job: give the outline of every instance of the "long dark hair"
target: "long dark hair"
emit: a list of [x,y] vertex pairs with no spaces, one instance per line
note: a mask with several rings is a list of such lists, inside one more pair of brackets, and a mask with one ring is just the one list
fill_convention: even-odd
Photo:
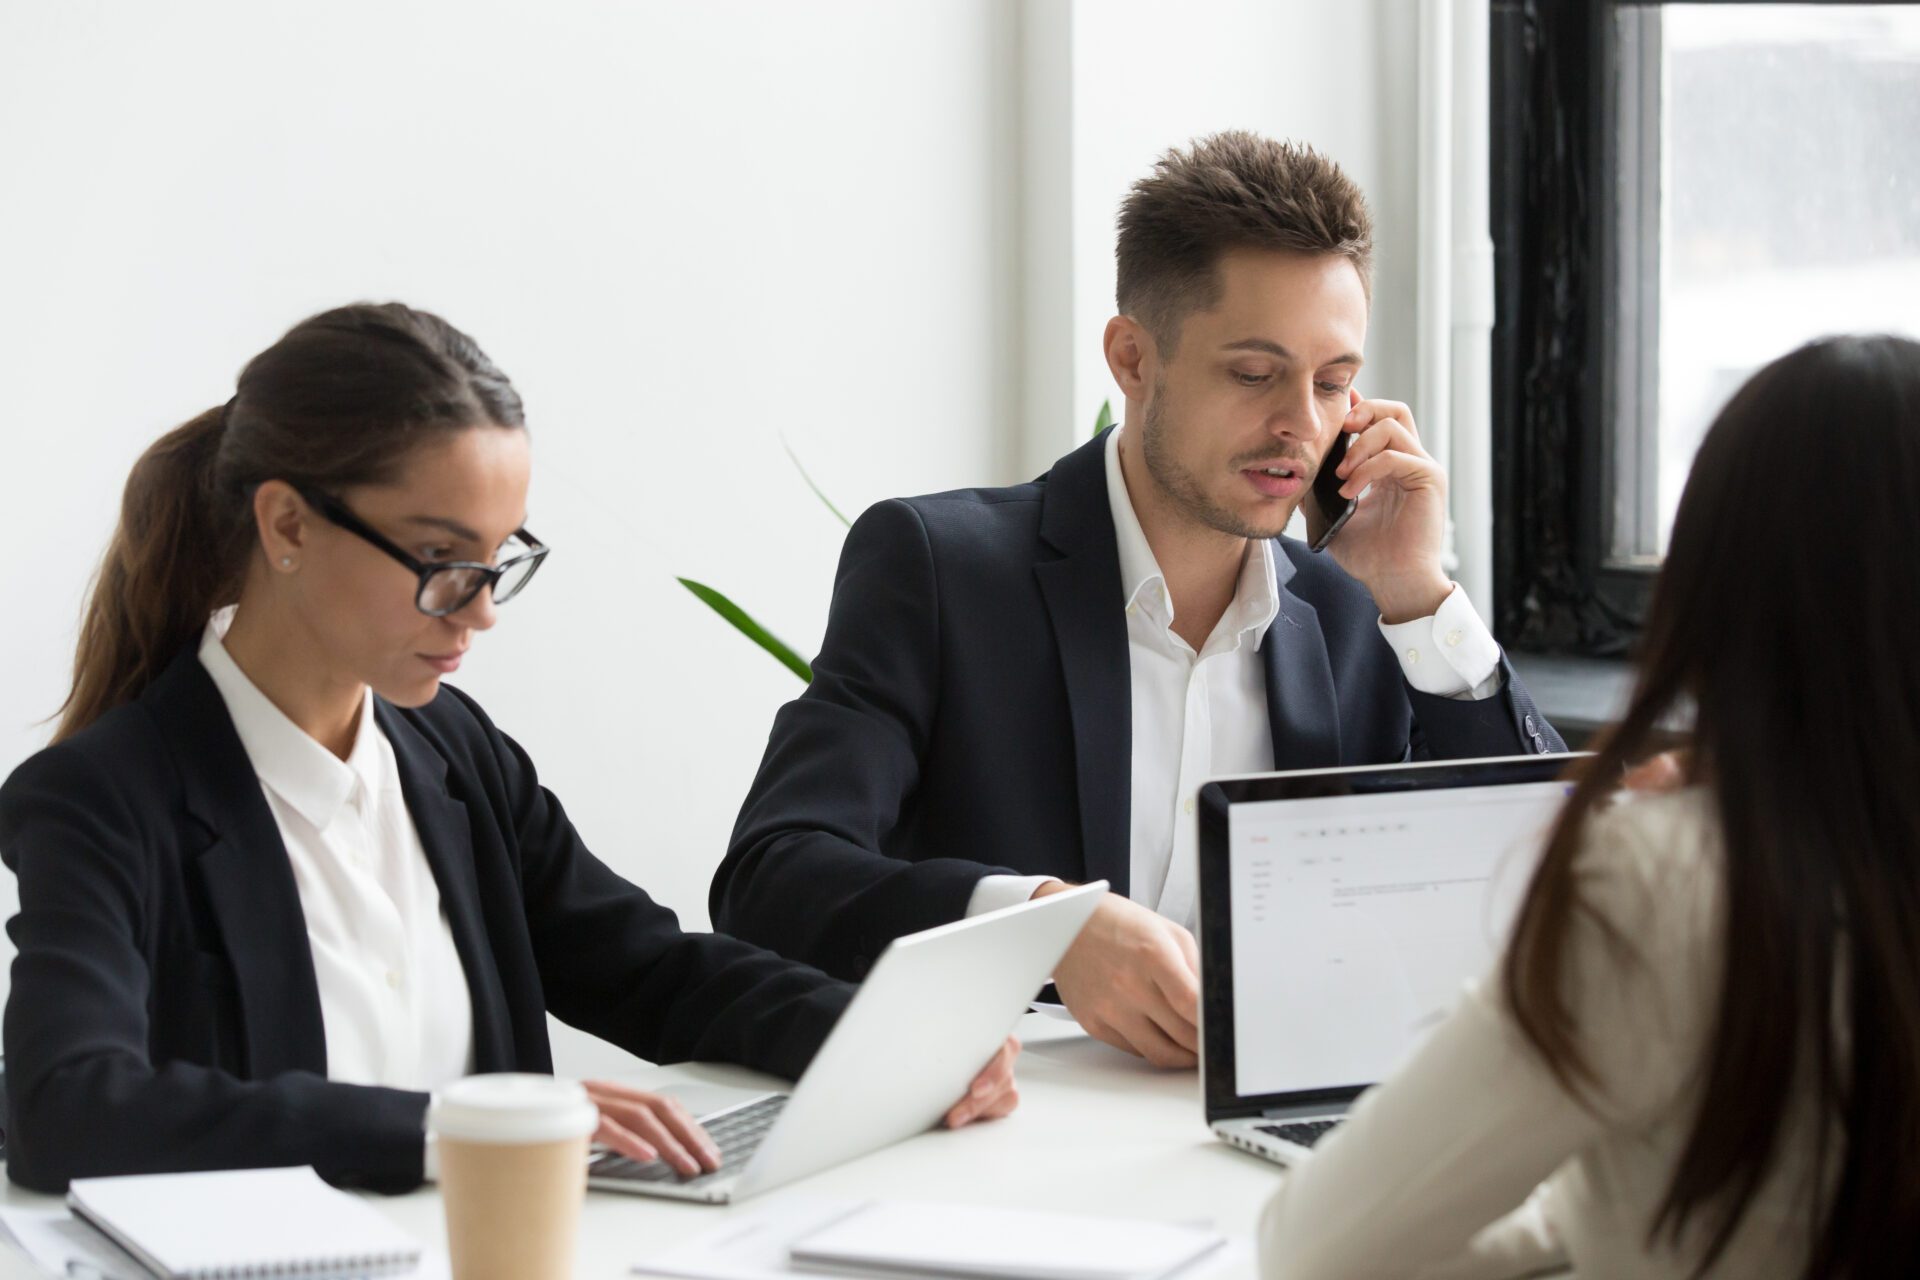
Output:
[[1687,777],[1711,794],[1724,842],[1724,974],[1693,1127],[1648,1234],[1675,1241],[1696,1217],[1709,1231],[1703,1270],[1720,1256],[1773,1164],[1796,1086],[1817,1089],[1816,1152],[1836,1157],[1832,1197],[1818,1221],[1805,1276],[1906,1277],[1920,1254],[1920,667],[1909,647],[1920,632],[1920,343],[1892,337],[1842,337],[1809,344],[1762,369],[1731,400],[1708,431],[1689,476],[1648,617],[1637,685],[1625,716],[1603,740],[1558,822],[1519,918],[1504,972],[1506,994],[1524,1032],[1567,1088],[1593,1084],[1563,998],[1564,940],[1580,901],[1572,868],[1590,818],[1627,766],[1658,750],[1662,721],[1691,712]]
[[255,539],[250,497],[269,478],[333,489],[389,480],[420,443],[474,426],[524,428],[522,402],[509,381],[470,338],[437,316],[396,303],[347,305],[306,319],[243,368],[233,398],[164,435],[136,461],[125,487],[120,516],[83,615],[71,691],[61,709],[55,741],[71,736],[108,711],[137,697],[166,664],[201,631],[213,610],[236,600]]

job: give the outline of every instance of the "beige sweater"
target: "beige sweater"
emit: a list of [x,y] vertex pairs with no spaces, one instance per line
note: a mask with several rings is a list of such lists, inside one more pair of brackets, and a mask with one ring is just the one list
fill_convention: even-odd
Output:
[[[1597,815],[1576,869],[1583,901],[1619,931],[1631,950],[1609,944],[1592,916],[1576,911],[1567,990],[1585,1054],[1605,1088],[1596,1110],[1580,1104],[1551,1077],[1508,1013],[1497,971],[1469,990],[1458,1007],[1393,1078],[1364,1096],[1347,1122],[1287,1179],[1262,1216],[1259,1270],[1268,1280],[1526,1276],[1571,1265],[1580,1278],[1691,1276],[1704,1247],[1706,1224],[1696,1218],[1680,1248],[1648,1243],[1648,1228],[1690,1129],[1722,968],[1721,846],[1709,796],[1692,790],[1623,800]],[[1782,1154],[1711,1276],[1757,1280],[1801,1275],[1814,1218],[1810,1091],[1803,1090],[1782,1137]]]

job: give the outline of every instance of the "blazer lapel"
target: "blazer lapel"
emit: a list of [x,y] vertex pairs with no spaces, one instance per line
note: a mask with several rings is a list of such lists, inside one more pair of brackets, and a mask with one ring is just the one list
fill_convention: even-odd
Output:
[[1326,643],[1316,608],[1286,589],[1285,583],[1293,574],[1293,564],[1277,541],[1274,550],[1280,609],[1262,644],[1267,686],[1267,701],[1276,770],[1332,767],[1341,761],[1338,707]]
[[288,855],[253,768],[214,683],[198,661],[196,646],[186,649],[144,695],[181,771],[187,808],[215,837],[196,862],[231,962],[241,1004],[247,1076],[258,1080],[291,1070],[327,1073],[325,1031],[303,914]]
[[484,1072],[513,1070],[516,1064],[506,995],[496,969],[479,894],[470,819],[466,805],[447,790],[447,759],[407,720],[382,699],[375,698],[376,718],[394,750],[403,795],[435,880],[465,975],[471,1000],[475,1071]]
[[1075,753],[1077,802],[1087,878],[1104,879],[1123,897],[1130,889],[1131,686],[1128,647],[1116,540],[1106,491],[1104,434],[1060,460],[1048,475],[1041,517],[1041,537],[1059,556],[1040,560],[1034,568],[1056,638],[1067,696]]

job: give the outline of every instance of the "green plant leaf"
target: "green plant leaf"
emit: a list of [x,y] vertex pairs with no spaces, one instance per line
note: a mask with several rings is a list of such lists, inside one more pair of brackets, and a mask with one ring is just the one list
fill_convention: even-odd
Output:
[[778,433],[783,448],[803,480],[814,494],[843,525],[850,528],[851,522],[824,493],[812,479],[786,439],[783,432]]
[[701,583],[679,576],[680,583],[743,634],[808,683],[813,679],[810,664],[723,594]]
[[1094,436],[1098,436],[1113,424],[1113,418],[1110,399],[1104,401],[1097,416],[1093,431]]

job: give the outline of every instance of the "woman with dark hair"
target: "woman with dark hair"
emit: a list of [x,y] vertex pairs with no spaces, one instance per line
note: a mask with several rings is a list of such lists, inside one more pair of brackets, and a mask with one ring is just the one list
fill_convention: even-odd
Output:
[[[0,790],[0,853],[18,876],[21,910],[9,926],[18,951],[5,1018],[10,1178],[43,1191],[89,1175],[310,1163],[334,1183],[403,1190],[423,1177],[423,1117],[431,1089],[473,1071],[550,1071],[547,1013],[655,1061],[724,1060],[797,1077],[846,1005],[851,988],[726,936],[682,933],[673,915],[593,858],[524,752],[465,695],[440,683],[548,555],[525,525],[530,456],[520,397],[473,341],[434,315],[390,304],[348,306],[307,319],[244,368],[234,398],[163,437],[137,462],[82,628],[73,684],[53,745],[22,764]],[[591,1082],[604,1144],[636,1160],[664,1159],[683,1176],[718,1167],[713,1143],[684,1109],[656,1094]],[[1002,1114],[1014,1107],[1010,1041],[946,1118],[950,1125]]]
[[[1920,631],[1920,344],[1888,336],[1814,342],[1759,371],[1718,415],[1693,464],[1647,621],[1637,685],[1627,712],[1583,770],[1538,866],[1499,975],[1470,994],[1394,1078],[1370,1093],[1275,1197],[1262,1223],[1262,1274],[1274,1278],[1529,1274],[1568,1261],[1579,1276],[1906,1277],[1920,1258],[1920,667],[1910,651]],[[1657,755],[1672,724],[1690,724],[1683,751]],[[1621,789],[1633,765],[1666,782]]]

